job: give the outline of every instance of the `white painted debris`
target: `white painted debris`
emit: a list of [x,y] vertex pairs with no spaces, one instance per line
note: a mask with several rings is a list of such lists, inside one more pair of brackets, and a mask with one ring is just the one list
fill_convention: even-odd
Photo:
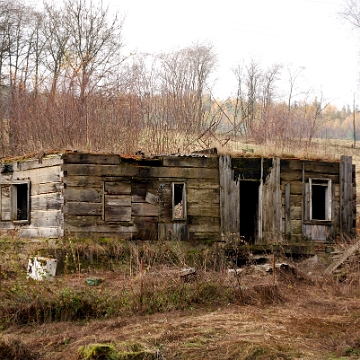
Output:
[[185,282],[191,282],[195,280],[197,275],[196,272],[195,268],[185,268],[180,271],[180,279]]
[[244,270],[243,268],[240,268],[236,269],[228,269],[228,274],[236,273],[238,275],[244,271]]
[[47,280],[51,279],[56,276],[57,260],[55,259],[43,257],[35,257],[29,259],[28,267],[27,272],[27,278],[31,278],[37,280]]
[[194,274],[196,272],[195,268],[183,268],[180,272],[180,276],[186,276],[184,275]]

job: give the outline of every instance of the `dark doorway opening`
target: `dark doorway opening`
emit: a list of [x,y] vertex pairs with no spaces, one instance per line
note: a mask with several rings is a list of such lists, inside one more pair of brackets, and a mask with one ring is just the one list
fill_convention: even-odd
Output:
[[173,219],[186,219],[186,202],[185,183],[173,183],[172,186],[173,186],[172,193],[172,203],[173,215]]
[[16,205],[17,209],[16,220],[28,220],[28,184],[24,183],[25,184],[17,184],[16,187],[17,195],[16,193],[17,203]]
[[326,199],[326,191],[327,187],[322,185],[312,185],[312,219],[319,220],[326,220],[326,213],[325,209]]
[[258,207],[259,193],[259,182],[255,181],[240,181],[240,236],[246,241],[251,244],[254,244],[257,233]]

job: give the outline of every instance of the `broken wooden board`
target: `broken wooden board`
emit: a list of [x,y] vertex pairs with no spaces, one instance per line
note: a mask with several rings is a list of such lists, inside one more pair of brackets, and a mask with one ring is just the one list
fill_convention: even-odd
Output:
[[340,266],[351,256],[357,251],[360,250],[360,240],[358,240],[355,244],[351,245],[338,260],[334,261],[325,271],[324,273],[326,274],[330,274],[334,271]]

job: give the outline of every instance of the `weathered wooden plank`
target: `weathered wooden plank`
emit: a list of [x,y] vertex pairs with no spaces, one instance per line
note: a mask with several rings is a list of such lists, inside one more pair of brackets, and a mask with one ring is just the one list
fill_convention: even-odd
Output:
[[193,216],[197,217],[198,216],[220,217],[220,210],[218,204],[210,204],[208,205],[200,203],[188,203],[187,206],[187,214]]
[[[147,192],[145,196],[145,202],[150,203],[148,204],[156,205],[157,207],[159,200],[158,195],[156,195],[150,192]],[[134,201],[134,196],[132,196],[132,202],[143,202],[143,198],[142,197],[141,201]]]
[[291,225],[292,235],[294,234],[298,234],[302,235],[302,220],[295,220],[291,219]]
[[[280,234],[281,226],[281,201],[280,178],[280,160],[277,158],[273,158],[273,163],[265,182],[262,187],[262,201],[260,198],[260,203],[262,207],[262,223],[258,225],[266,232],[271,232],[275,234]],[[260,239],[262,234],[259,234]]]
[[345,262],[348,258],[356,253],[360,248],[360,242],[358,239],[354,244],[347,248],[346,250],[339,259],[335,261],[329,266],[327,268],[325,271],[325,274],[330,274]]
[[323,174],[311,172],[306,172],[305,175],[305,181],[308,182],[310,178],[311,179],[329,179],[334,183],[338,184],[340,180],[340,178],[339,174],[335,174],[337,175],[322,173]]
[[137,216],[144,217],[142,216],[148,217],[153,216],[157,217],[158,215],[158,206],[147,203],[133,203],[132,206],[132,214],[133,216]]
[[291,183],[291,195],[298,195],[302,196],[302,182],[298,181],[299,182],[296,181],[292,182]]
[[82,227],[74,226],[68,223],[64,225],[65,229],[65,232],[70,232],[70,234],[95,234],[97,237],[100,234],[107,234],[111,236],[116,236],[126,238],[133,236],[137,233],[138,229],[136,225],[126,226],[123,224],[117,223],[109,223],[99,224]]
[[219,181],[214,181],[220,177],[216,177],[215,179],[209,179],[211,180],[205,179],[195,179],[197,180],[189,179],[186,183],[187,189],[196,190],[208,189],[219,193],[220,187]]
[[302,200],[303,212],[303,220],[305,221],[310,220],[310,184],[304,182],[303,187],[304,191],[304,195]]
[[340,227],[342,235],[350,236],[353,231],[353,215],[354,211],[353,206],[353,199],[352,168],[352,156],[341,156],[340,163],[340,196],[341,218]]
[[138,217],[134,219],[134,223],[137,227],[137,232],[131,236],[133,239],[148,240],[157,240],[158,238],[158,225],[157,218],[155,217]]
[[306,238],[310,240],[319,241],[327,241],[328,239],[333,237],[333,226],[331,225],[321,225],[317,224],[315,225],[307,224],[303,224],[303,236]]
[[63,236],[63,230],[59,227],[50,227],[46,228],[44,227],[38,228],[20,227],[19,230],[19,236],[25,238],[59,238]]
[[189,236],[188,227],[186,223],[184,222],[175,222],[171,223],[159,223],[158,226],[158,239],[163,241],[170,240],[175,241],[188,240]]
[[41,184],[32,182],[30,187],[31,195],[39,195],[44,194],[57,192],[61,192],[63,189],[63,184],[59,181],[60,182],[40,183]]
[[63,199],[62,195],[59,193],[47,193],[49,194],[44,194],[31,196],[31,211],[46,210],[61,210],[62,207],[64,202]]
[[339,174],[339,163],[337,162],[333,162],[313,161],[304,161],[305,171],[305,173],[310,172],[321,174],[331,174],[335,175]]
[[129,195],[105,195],[104,198],[104,205],[106,209],[108,206],[117,207],[123,207],[123,206],[127,207],[131,207],[131,196]]
[[143,179],[144,181],[132,180],[131,183],[131,191],[132,195],[137,195],[141,196],[145,199],[146,192],[149,191],[155,194],[157,193],[157,190],[159,186],[158,183],[158,179],[146,178],[148,179]]
[[64,186],[75,187],[90,187],[94,188],[98,187],[102,189],[103,187],[103,183],[106,178],[104,178],[97,176],[71,176],[71,175],[64,178]]
[[131,201],[134,203],[136,203],[145,202],[145,195],[143,196],[136,195],[132,195],[131,197]]
[[2,177],[2,182],[8,181],[9,183],[12,182],[25,180],[29,180],[32,182],[37,183],[60,182],[62,179],[62,172],[60,166],[51,167],[32,169],[21,171],[15,171],[11,176],[4,179],[4,181]]
[[106,204],[104,212],[105,210],[104,220],[108,222],[130,222],[131,220],[131,206],[112,206],[107,205]]
[[300,206],[296,207],[291,207],[290,210],[290,219],[295,220],[301,220],[302,218],[302,207]]
[[207,216],[196,216],[188,215],[187,220],[188,224],[191,225],[206,225],[210,224],[218,226],[222,225],[221,224],[220,219],[219,217]]
[[176,181],[182,181],[186,179],[216,179],[218,176],[218,169],[206,168],[191,168],[171,167],[161,168],[158,167],[154,168],[149,168],[149,176],[151,177],[160,178],[160,183],[163,179],[161,178],[167,178],[176,179]]
[[193,225],[193,224],[188,226],[190,232],[199,233],[217,233],[219,234],[220,229],[219,225],[209,224],[205,224]]
[[64,205],[64,214],[78,215],[93,216],[93,215],[102,216],[103,206],[101,203],[91,203],[71,202],[66,202]]
[[303,161],[298,159],[281,159],[280,161],[281,171],[288,172],[302,172],[303,165]]
[[104,186],[104,191],[108,194],[131,194],[131,182],[129,181],[114,182],[112,181],[105,181]]
[[290,194],[290,205],[291,207],[302,206],[302,200],[303,200],[301,195],[294,195]]
[[188,204],[188,214],[194,216],[208,216],[216,217],[220,216],[221,220],[221,234],[224,238],[232,234],[239,235],[240,231],[240,185],[234,181],[234,170],[231,169],[232,161],[229,155],[219,156],[219,173],[220,195],[220,208],[217,206],[204,207],[203,204]]
[[70,176],[114,176],[121,177],[125,176],[129,177],[134,176],[138,176],[141,172],[142,168],[138,166],[126,165],[114,165],[88,164],[63,164],[64,177]]
[[94,203],[99,202],[99,204],[102,200],[103,193],[101,188],[78,187],[71,187],[67,186],[63,191],[63,194],[65,201],[76,202],[92,202]]
[[[310,172],[306,172],[305,175],[305,181],[309,181],[310,178],[323,179],[329,179],[335,183],[339,183],[339,176],[337,173],[336,175],[332,174],[320,173]],[[300,172],[282,172],[281,175],[281,181],[282,183],[302,181],[302,173]]]
[[104,225],[105,223],[100,216],[93,216],[87,215],[89,216],[84,216],[72,215],[67,213],[64,216],[66,220],[64,224],[64,226],[70,225],[74,228],[86,228],[92,226]]
[[[332,186],[334,194],[334,199],[336,200],[337,198],[340,202],[340,184],[331,184],[334,186]],[[356,195],[356,190],[355,192],[352,193]]]
[[8,185],[1,185],[0,188],[1,194],[0,192],[1,200],[0,205],[1,211],[0,216],[1,214],[1,220],[4,221],[10,221],[11,219],[11,213],[10,194],[10,186]]
[[197,167],[204,168],[218,168],[218,158],[216,157],[191,157],[179,156],[173,157],[175,156],[171,156],[167,157],[163,157],[163,166],[168,167],[189,167],[193,168]]
[[19,225],[16,225],[14,222],[10,221],[0,221],[0,229],[3,230],[11,230],[15,229],[19,227]]
[[6,210],[2,211],[1,216],[1,221],[10,221],[11,219],[11,212],[9,211],[4,211]]
[[34,227],[62,227],[63,225],[63,215],[61,211],[59,210],[55,210],[43,211],[39,210],[37,211],[31,211],[31,226]]
[[208,188],[199,189],[187,188],[187,202],[190,203],[194,202],[195,203],[211,203],[218,204],[220,201],[220,196],[219,192],[215,189],[206,189]]
[[280,177],[281,183],[296,182],[301,182],[302,180],[302,172],[299,171],[287,172],[282,171]]
[[162,166],[162,158],[154,157],[146,157],[138,156],[126,157],[122,157],[118,155],[112,154],[99,154],[77,153],[68,153],[63,155],[64,163],[73,164],[82,164],[109,165],[118,165],[125,166],[129,165],[150,166]]
[[158,190],[159,202],[159,221],[162,222],[171,222],[172,220],[172,198],[171,187],[171,183],[165,182],[161,184],[160,183],[159,192]]
[[63,161],[60,155],[51,155],[51,157],[45,157],[33,159],[23,160],[25,161],[19,161],[16,163],[17,167],[17,170],[22,171],[33,169],[43,168],[62,165]]
[[219,232],[201,232],[197,233],[195,232],[189,231],[189,237],[190,239],[195,238],[199,241],[204,241],[209,242],[209,241],[213,242],[220,241],[221,239],[220,235],[219,237]]
[[287,183],[285,187],[285,234],[288,240],[289,239],[291,238],[291,207],[290,202],[291,184],[289,183]]
[[67,153],[62,156],[63,158],[64,163],[69,164],[95,164],[116,165],[120,165],[121,163],[120,155],[110,154],[107,155],[99,154],[77,153]]

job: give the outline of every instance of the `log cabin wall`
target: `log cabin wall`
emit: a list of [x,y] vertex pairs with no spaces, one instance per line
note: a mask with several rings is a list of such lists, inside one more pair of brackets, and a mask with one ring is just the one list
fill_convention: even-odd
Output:
[[[65,233],[80,236],[89,236],[103,237],[114,236],[125,239],[162,240],[215,239],[220,231],[218,165],[217,158],[201,156],[166,156],[151,158],[126,158],[115,155],[95,155],[70,153],[64,155],[64,205]],[[176,214],[175,206],[180,207],[180,215]],[[177,199],[179,193],[182,198]]]
[[[355,228],[354,215],[356,211],[354,200],[355,170],[351,163],[351,157],[345,157],[339,162],[332,162],[286,159],[280,160],[281,172],[280,178],[281,184],[283,215],[283,231],[286,239],[293,243],[301,242],[305,239],[322,242],[334,240],[334,238],[343,234],[346,228],[346,235],[354,234]],[[342,207],[348,209],[347,216],[341,208],[341,201],[345,204]],[[347,190],[346,195],[341,189],[341,182],[344,186]],[[342,167],[346,167],[345,175],[340,175]],[[343,165],[346,158],[347,166]]]
[[63,154],[64,188],[64,228],[65,234],[81,237],[93,236],[98,238],[115,236],[120,238],[129,239],[140,237],[145,237],[153,240],[157,235],[157,227],[158,211],[157,204],[153,204],[146,201],[146,192],[156,194],[158,184],[156,180],[150,178],[150,167],[158,167],[161,163],[158,159],[143,161],[132,158],[122,158],[118,155],[106,155],[71,153]]
[[63,188],[63,176],[61,166],[62,160],[60,155],[52,155],[47,157],[41,157],[19,161],[6,162],[1,164],[0,185],[0,213],[1,217],[0,226],[0,232],[6,234],[15,234],[23,238],[58,238],[63,236],[63,226],[64,224],[62,212],[63,202],[62,192]]
[[342,156],[339,162],[329,162],[292,159],[252,158],[201,155],[144,157],[122,157],[118,155],[84,154],[73,152],[19,161],[2,162],[0,178],[0,231],[13,233],[25,238],[35,237],[53,238],[67,236],[119,237],[124,239],[161,240],[224,240],[230,237],[243,238],[251,244],[266,244],[286,242],[296,245],[304,240],[331,241],[338,236],[350,237],[355,233],[356,205],[355,168],[350,157]]
[[286,240],[294,242],[301,242],[302,238],[302,212],[303,202],[302,198],[303,190],[303,161],[299,160],[285,159],[280,159],[280,165],[281,169],[280,176],[280,183],[282,195],[283,223],[283,232],[286,238]]
[[[265,170],[267,174],[263,179],[263,184],[262,188],[261,201],[263,210],[262,213],[262,236],[261,243],[274,244],[283,243],[283,236],[284,228],[282,218],[282,200],[280,182],[280,173],[281,171],[279,158],[274,158],[273,157],[271,167],[269,163],[268,166]],[[266,163],[270,159],[264,159]]]
[[282,239],[282,217],[280,181],[280,160],[277,158],[252,158],[236,157],[232,158],[227,155],[219,157],[220,183],[220,190],[221,230],[222,238],[227,239],[237,236],[249,244],[279,243]]
[[[206,240],[219,240],[220,228],[219,170],[218,157],[192,156],[169,156],[163,158],[163,166],[159,168],[150,169],[150,174],[158,180],[159,184],[159,239]],[[184,187],[185,197],[183,202],[184,210],[184,217],[176,218],[172,208],[173,206],[177,206],[171,196],[172,191],[171,186],[177,185],[181,187],[182,183]]]

